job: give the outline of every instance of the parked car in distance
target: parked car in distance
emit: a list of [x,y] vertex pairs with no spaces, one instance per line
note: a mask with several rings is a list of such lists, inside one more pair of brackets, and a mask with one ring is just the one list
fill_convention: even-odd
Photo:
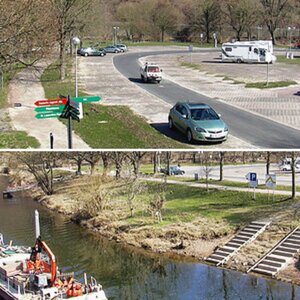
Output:
[[106,53],[102,48],[98,49],[100,48],[94,48],[88,47],[90,48],[84,48],[78,49],[81,51],[77,52],[77,53],[82,56],[100,56],[102,57],[106,55]]
[[190,143],[194,141],[221,142],[226,140],[228,135],[228,128],[224,121],[220,117],[211,107],[203,103],[198,103],[178,102],[170,111],[168,120],[170,129],[176,128],[185,134],[188,142]]
[[144,65],[140,67],[140,72],[141,80],[144,82],[155,82],[160,83],[162,79],[162,71],[158,65],[153,63],[145,63]]
[[127,46],[124,44],[116,44],[115,46],[121,50],[123,52],[127,52],[128,50]]
[[119,47],[113,46],[108,46],[103,49],[108,53],[118,53],[122,52],[121,49],[117,48]]
[[179,168],[181,167],[177,166],[170,166],[168,170],[168,168],[162,168],[161,167],[160,172],[165,174],[168,175],[181,175],[185,174],[185,171]]

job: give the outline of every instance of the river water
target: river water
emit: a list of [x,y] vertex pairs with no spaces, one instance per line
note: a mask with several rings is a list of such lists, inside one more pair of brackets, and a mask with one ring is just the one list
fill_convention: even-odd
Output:
[[[73,272],[80,277],[85,272],[95,277],[102,285],[109,299],[119,300],[153,299],[192,300],[196,299],[205,300],[266,299],[290,300],[300,299],[300,287],[277,281],[247,275],[237,272],[225,270],[195,262],[171,259],[163,255],[155,255],[118,244],[96,236],[68,221],[64,216],[51,212],[34,201],[23,193],[17,193],[13,199],[0,199],[0,231],[3,235],[6,242],[13,240],[14,244],[33,246],[35,241],[34,226],[34,210],[38,209],[40,213],[41,234],[56,256],[60,268],[65,272]],[[8,178],[0,178],[0,190],[1,194],[7,183]]]

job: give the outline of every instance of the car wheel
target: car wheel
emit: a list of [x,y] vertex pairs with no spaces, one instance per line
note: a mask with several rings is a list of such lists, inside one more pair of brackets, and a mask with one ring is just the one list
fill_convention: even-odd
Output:
[[116,49],[115,51],[116,55],[118,52]]
[[174,126],[172,118],[169,118],[169,123],[168,121],[169,127],[169,129],[172,129],[170,130],[174,129]]
[[159,80],[157,82],[159,85],[161,81]]
[[190,129],[187,129],[186,136],[188,143],[192,143],[193,141],[193,137],[192,133]]
[[237,63],[239,64],[243,62],[242,61],[241,59],[237,59]]
[[101,53],[100,56],[103,57],[104,55],[104,53]]
[[88,53],[85,53],[84,56],[87,57],[88,55]]

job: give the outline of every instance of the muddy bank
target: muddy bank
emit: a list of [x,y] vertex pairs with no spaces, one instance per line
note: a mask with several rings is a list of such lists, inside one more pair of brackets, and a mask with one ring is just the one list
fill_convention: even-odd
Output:
[[[226,222],[218,221],[200,217],[191,222],[169,224],[162,227],[157,227],[153,224],[144,223],[131,225],[112,211],[103,211],[100,216],[91,218],[88,216],[80,214],[78,204],[74,199],[72,193],[64,188],[57,188],[56,194],[49,196],[45,196],[36,188],[34,192],[34,199],[50,209],[66,215],[73,221],[86,228],[109,239],[122,243],[157,253],[163,253],[180,255],[197,259],[202,262],[213,252],[216,247],[224,245],[235,233],[239,228],[232,229],[228,228]],[[228,261],[225,267],[229,269],[245,272],[289,231],[289,227],[281,219],[287,219],[291,224],[291,220],[299,220],[299,211],[292,208],[286,211],[281,217],[277,216],[278,221],[274,221],[258,239],[242,248],[238,254]],[[288,282],[300,285],[299,270],[299,257],[295,257],[293,262],[285,269],[277,274],[276,278]],[[70,180],[69,184],[78,186],[78,181]]]

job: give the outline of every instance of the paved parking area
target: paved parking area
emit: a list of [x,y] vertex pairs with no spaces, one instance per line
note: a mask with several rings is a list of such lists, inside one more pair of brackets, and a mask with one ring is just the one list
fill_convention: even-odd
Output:
[[[168,114],[171,107],[168,103],[140,88],[131,81],[126,78],[116,70],[113,64],[113,54],[107,54],[106,57],[79,57],[79,77],[81,88],[89,94],[102,96],[103,100],[100,104],[109,105],[125,105],[130,107],[134,112],[143,117],[150,123],[161,124],[166,124],[168,119]],[[227,149],[245,149],[254,148],[254,146],[231,135],[228,140],[222,144],[208,145],[203,146],[206,148],[220,149],[220,147]],[[129,52],[158,51],[166,50],[166,47],[141,47],[137,48],[134,48]],[[169,50],[172,49],[182,49],[182,47],[170,47]]]
[[[229,104],[258,114],[289,126],[299,129],[300,123],[300,85],[300,80],[299,65],[288,65],[280,63],[270,66],[270,81],[285,80],[293,80],[299,83],[298,85],[288,87],[263,90],[252,88],[245,88],[243,84],[233,84],[232,81],[224,81],[222,77],[227,76],[242,81],[264,81],[266,78],[266,65],[254,64],[238,64],[228,63],[222,64],[218,62],[218,54],[214,53],[193,53],[192,56],[188,53],[184,55],[163,55],[152,57],[142,58],[141,61],[154,61],[160,64],[164,72],[164,77],[185,87],[210,97],[224,101]],[[201,71],[195,70],[180,66],[180,60],[196,63],[201,63]]]

